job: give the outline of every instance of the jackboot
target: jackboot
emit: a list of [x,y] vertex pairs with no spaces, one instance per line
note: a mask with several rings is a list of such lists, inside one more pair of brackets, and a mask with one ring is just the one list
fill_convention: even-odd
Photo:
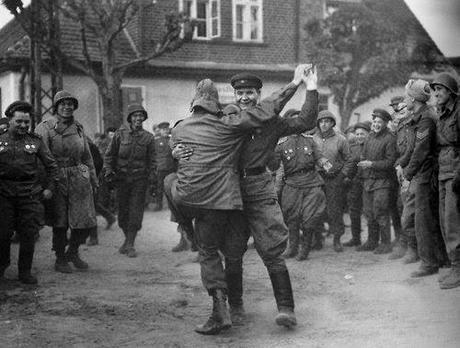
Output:
[[284,252],[281,256],[286,259],[295,257],[298,253],[299,245],[299,230],[291,230],[290,228],[289,233],[289,239],[288,246]]
[[300,244],[300,248],[296,258],[297,261],[302,261],[307,260],[309,253],[311,249],[313,235],[313,231],[309,230],[304,230],[303,235],[303,237]]
[[9,238],[7,239],[0,239],[0,278],[2,278],[6,269],[9,267],[10,263],[10,256],[11,242]]
[[80,258],[78,251],[78,249],[76,250],[71,250],[69,247],[69,249],[66,253],[66,257],[67,261],[73,263],[74,267],[80,270],[87,270],[89,267],[88,263],[87,263]]
[[226,296],[222,289],[214,289],[211,293],[213,301],[213,307],[211,315],[205,324],[200,325],[195,328],[195,332],[205,335],[215,335],[222,331],[231,327],[232,323],[228,309],[226,303]]
[[422,277],[427,276],[438,273],[438,267],[434,266],[430,266],[424,265],[422,264],[418,270],[411,273],[411,277],[414,278]]
[[54,267],[55,271],[62,273],[72,273],[72,269],[67,260],[65,254],[65,249],[67,242],[67,238],[66,234],[67,230],[66,228],[53,228],[53,240],[52,238],[53,249],[56,255],[56,259]]
[[360,246],[361,244],[361,217],[351,216],[351,228],[352,238],[347,242],[343,243],[343,246],[347,247]]
[[178,225],[177,230],[180,234],[180,240],[178,244],[174,247],[172,248],[172,252],[176,252],[185,251],[189,249],[188,241],[187,240],[185,235],[185,231],[184,231],[182,226],[180,225]]
[[137,253],[134,247],[135,240],[137,233],[137,231],[133,230],[129,231],[128,230],[127,242],[126,251],[126,255],[131,258],[133,258],[137,257]]
[[387,254],[392,252],[392,247],[391,243],[382,243],[372,252],[375,254]]
[[401,234],[399,237],[398,242],[394,247],[393,251],[392,252],[389,256],[388,259],[391,260],[399,259],[404,257],[406,253],[407,249],[407,241],[406,241],[404,236]]
[[123,233],[124,233],[125,239],[123,243],[118,250],[120,254],[126,254],[127,250],[128,242],[128,232],[124,229],[122,229]]
[[97,227],[93,227],[95,228],[91,228],[89,234],[89,238],[87,242],[87,245],[90,246],[98,245],[98,238]]
[[340,240],[340,236],[335,235],[333,241],[333,247],[334,251],[339,252],[343,252],[343,247]]
[[27,241],[20,241],[18,261],[18,278],[22,283],[27,284],[37,284],[37,278],[31,275],[31,271],[33,259],[34,251],[34,240],[32,235],[31,240]]
[[225,275],[227,286],[227,290],[228,302],[230,309],[230,314],[231,320],[234,325],[243,325],[245,318],[245,313],[242,296],[243,295],[242,272],[234,273],[227,273],[227,271]]
[[360,251],[358,252],[365,251],[372,251],[376,249],[378,245],[378,243],[371,241],[368,240],[363,244],[357,247],[356,246],[356,251]]
[[288,328],[291,328],[297,325],[296,317],[294,311],[294,302],[291,283],[289,273],[287,270],[285,271],[270,273],[270,277],[276,302],[278,310],[278,314],[275,318],[276,325],[284,326]]

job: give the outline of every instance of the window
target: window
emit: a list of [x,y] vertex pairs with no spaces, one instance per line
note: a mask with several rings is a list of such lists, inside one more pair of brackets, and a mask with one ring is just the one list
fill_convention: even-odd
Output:
[[251,41],[262,42],[263,38],[262,26],[262,0],[233,0],[233,39],[236,41]]
[[193,37],[195,39],[211,39],[220,36],[220,0],[179,0],[179,10],[196,21],[196,26],[194,30]]

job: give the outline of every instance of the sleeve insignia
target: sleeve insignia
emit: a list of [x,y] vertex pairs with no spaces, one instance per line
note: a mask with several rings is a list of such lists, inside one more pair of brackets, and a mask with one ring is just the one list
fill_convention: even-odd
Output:
[[426,129],[422,132],[418,131],[416,132],[416,136],[418,140],[422,140],[426,138],[427,137],[429,133],[429,129]]

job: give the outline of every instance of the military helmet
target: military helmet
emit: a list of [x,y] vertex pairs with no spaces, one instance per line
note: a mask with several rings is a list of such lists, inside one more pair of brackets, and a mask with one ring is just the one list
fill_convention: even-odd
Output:
[[148,117],[147,113],[144,107],[140,104],[132,104],[128,106],[127,114],[128,113],[127,117],[127,121],[130,122],[131,122],[131,115],[136,112],[141,112],[144,116],[144,122]]
[[317,118],[317,125],[319,125],[319,121],[327,118],[332,120],[333,122],[333,126],[337,125],[336,124],[336,118],[333,113],[328,110],[323,110],[319,112]]
[[56,93],[53,100],[53,106],[54,112],[56,112],[58,104],[64,100],[71,100],[73,103],[74,105],[74,109],[75,111],[78,107],[78,101],[70,92],[63,90],[61,90]]
[[435,85],[439,85],[443,86],[448,89],[452,94],[458,95],[458,84],[455,78],[450,75],[451,74],[445,73],[441,73],[436,77],[430,85],[431,88],[434,89]]

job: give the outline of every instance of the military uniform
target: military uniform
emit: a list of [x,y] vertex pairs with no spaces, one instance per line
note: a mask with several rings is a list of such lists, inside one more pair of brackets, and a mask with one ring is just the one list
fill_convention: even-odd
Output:
[[382,248],[389,248],[391,240],[391,233],[389,211],[390,191],[393,184],[394,170],[394,163],[396,159],[396,141],[395,136],[390,133],[389,129],[383,129],[377,133],[372,132],[369,136],[364,148],[363,159],[373,162],[371,168],[363,168],[362,172],[363,184],[363,201],[364,211],[368,221],[368,241],[357,249],[359,250],[372,250],[376,249],[380,239],[382,244]]
[[415,134],[415,139],[414,148],[408,164],[403,170],[405,178],[414,184],[415,198],[415,233],[417,241],[418,254],[422,261],[421,268],[433,272],[437,272],[439,265],[438,253],[436,251],[436,235],[440,236],[440,229],[437,211],[437,193],[432,184],[435,179],[436,155],[435,151],[436,145],[436,132],[435,115],[434,110],[430,107],[425,105],[412,115],[411,120]]
[[56,162],[48,149],[37,135],[30,133],[21,136],[10,130],[0,135],[0,209],[2,216],[0,220],[0,278],[10,263],[10,239],[14,230],[18,233],[20,243],[18,263],[19,279],[29,281],[34,251],[34,235],[38,232],[43,213],[43,207],[41,203],[41,196],[42,188],[40,184],[40,172],[39,161],[45,166],[47,173],[48,189],[54,191],[58,174],[58,170]]
[[301,244],[301,249],[298,255],[298,259],[302,260],[307,258],[311,246],[314,230],[320,222],[326,209],[326,198],[322,188],[324,182],[316,169],[316,165],[321,158],[321,154],[313,137],[309,135],[302,134],[300,135],[293,135],[281,140],[277,148],[277,152],[281,159],[284,169],[283,186],[281,196],[281,205],[284,217],[289,230],[289,248],[285,256],[291,257],[297,254],[297,250],[299,243],[299,229],[303,230],[303,241]]
[[[238,158],[245,138],[251,130],[262,125],[275,117],[293,94],[297,86],[292,83],[280,91],[261,101],[260,105],[239,111],[237,107],[233,108],[238,112],[225,113],[219,120],[220,114],[217,91],[210,80],[204,80],[199,83],[192,106],[193,110],[191,117],[186,118],[172,130],[172,144],[185,144],[193,149],[193,154],[189,159],[178,161],[177,180],[164,185],[171,186],[171,197],[175,206],[179,207],[180,214],[174,214],[179,221],[182,216],[195,219],[195,235],[199,250],[202,280],[205,287],[213,298],[214,304],[220,309],[221,317],[225,316],[220,294],[227,293],[229,283],[226,279],[226,274],[240,274],[242,257],[246,249],[247,236],[244,227],[247,223],[242,213],[243,205],[238,166]],[[214,332],[213,316],[205,326],[197,328],[197,332],[202,333]],[[226,261],[226,270],[223,269],[218,250],[223,251]],[[224,324],[218,324],[214,330],[220,331]]]
[[57,190],[51,201],[50,208],[52,213],[47,215],[49,219],[46,223],[53,227],[53,248],[59,261],[65,259],[64,253],[67,242],[66,232],[69,227],[71,232],[69,243],[68,254],[77,254],[79,245],[85,243],[91,229],[97,226],[93,194],[93,187],[97,187],[98,183],[93,161],[87,140],[82,125],[72,118],[68,121],[64,119],[59,120],[56,116],[41,122],[34,131],[40,135],[56,160],[60,171]]
[[125,236],[125,242],[120,249],[121,254],[131,252],[134,257],[134,243],[137,233],[141,229],[144,212],[145,195],[150,180],[155,175],[156,169],[155,142],[152,134],[143,129],[138,130],[134,130],[129,126],[123,125],[116,132],[105,154],[104,168],[107,176],[115,175],[115,183],[117,188],[118,210],[118,224]]
[[[332,128],[323,133],[319,130],[315,133],[313,137],[322,155],[330,161],[332,167],[329,171],[321,170],[321,174],[325,182],[324,188],[327,204],[327,219],[330,229],[330,233],[334,235],[334,249],[337,251],[343,251],[340,241],[340,237],[344,234],[344,228],[343,215],[345,210],[346,198],[346,193],[344,189],[344,178],[350,178],[351,166],[349,144],[344,136],[336,133],[334,129]],[[317,124],[321,118],[330,118],[335,122],[335,117],[329,111],[325,110],[319,113]]]
[[164,178],[169,174],[175,171],[175,163],[171,153],[170,143],[169,145],[170,137],[168,136],[160,136],[155,138],[155,150],[157,166],[156,193],[156,199],[157,209],[161,211],[163,204],[163,188]]

